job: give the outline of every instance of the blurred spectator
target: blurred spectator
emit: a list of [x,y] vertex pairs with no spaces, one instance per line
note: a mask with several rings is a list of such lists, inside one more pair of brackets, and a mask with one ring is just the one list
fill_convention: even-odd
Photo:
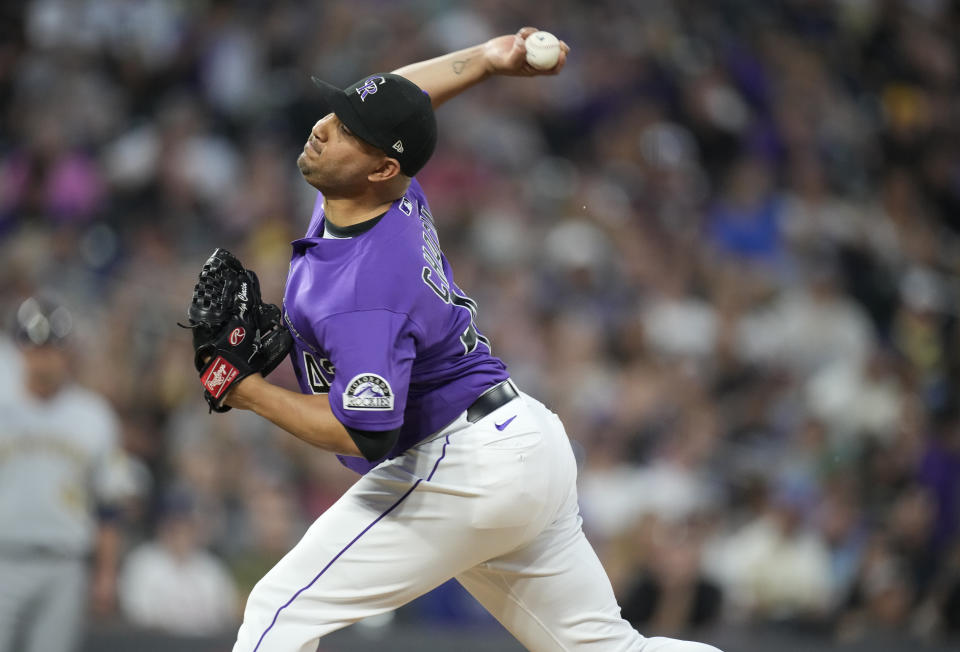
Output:
[[831,582],[829,608],[832,610],[841,609],[849,595],[859,569],[859,564],[866,543],[867,529],[863,521],[854,487],[841,473],[835,473],[815,514],[816,522],[820,533],[829,550],[830,560],[830,578]]
[[921,458],[918,477],[918,482],[929,491],[936,509],[936,516],[933,522],[932,543],[936,551],[944,551],[957,541],[957,535],[960,530],[960,411],[953,410],[941,416]]
[[956,637],[960,632],[960,545],[957,545],[947,557],[944,566],[945,572],[939,577],[928,608],[930,615],[930,629],[936,634],[948,637]]
[[226,632],[238,625],[239,615],[236,590],[223,562],[202,548],[198,517],[190,498],[184,494],[175,494],[167,497],[162,508],[156,541],[141,544],[132,550],[125,562],[120,579],[120,602],[126,616],[133,624],[185,635],[206,635]]
[[783,232],[793,250],[808,251],[828,243],[836,245],[853,245],[860,241],[867,227],[863,222],[863,216],[855,203],[843,199],[831,192],[823,165],[817,156],[811,153],[801,153],[789,168],[790,180],[786,187],[787,193],[783,200]]
[[745,158],[734,165],[729,171],[724,194],[721,200],[708,215],[709,234],[713,244],[723,253],[749,260],[770,264],[775,263],[782,254],[781,245],[782,204],[772,193],[769,165],[760,160]]
[[769,308],[756,310],[745,317],[740,324],[739,343],[741,354],[747,360],[769,365],[783,365],[800,378],[805,378],[829,364],[841,362],[856,365],[861,364],[868,354],[874,336],[871,324],[864,310],[843,293],[837,265],[831,254],[807,261],[804,273],[804,281],[800,287],[786,290]]
[[941,411],[957,399],[950,392],[954,388],[949,375],[950,357],[957,354],[950,350],[949,331],[952,322],[946,317],[952,308],[946,304],[941,281],[938,275],[928,268],[913,267],[905,271],[900,284],[901,303],[893,318],[892,335],[894,346],[911,364],[924,402],[931,411]]
[[657,519],[650,519],[643,524],[652,531],[653,542],[649,558],[635,577],[632,586],[625,591],[622,603],[622,615],[641,631],[650,631],[666,635],[712,624],[720,615],[722,604],[722,592],[719,586],[703,574],[701,568],[700,549],[702,533],[684,524],[657,526]]
[[902,630],[907,627],[916,589],[901,561],[879,536],[867,548],[845,612],[839,624],[839,635],[841,639],[852,639],[869,632]]
[[256,583],[290,550],[306,529],[300,520],[296,502],[289,486],[275,479],[255,475],[246,481],[243,491],[244,507],[242,513],[243,523],[237,525],[238,534],[246,539],[234,544],[235,550],[228,558],[233,576],[242,595],[247,596]]
[[910,575],[910,581],[919,599],[925,596],[935,576],[939,560],[939,556],[932,546],[932,541],[935,513],[935,507],[931,494],[921,486],[908,486],[897,496],[890,509],[887,528],[890,547],[901,559],[905,569]]
[[772,498],[768,507],[758,516],[741,527],[721,536],[711,543],[707,556],[707,567],[712,577],[718,577],[735,610],[748,617],[772,621],[812,622],[827,617],[831,596],[831,568],[829,551],[820,534],[805,523],[805,513],[809,505],[806,497],[786,488]]
[[53,219],[67,223],[89,219],[101,210],[106,189],[100,171],[90,157],[78,149],[76,143],[72,142],[59,115],[50,111],[29,116],[27,127],[33,134],[30,150],[11,153],[0,161],[0,222],[16,219]]
[[897,368],[889,352],[876,351],[864,359],[849,361],[841,360],[827,365],[810,379],[806,385],[807,403],[810,414],[824,422],[835,445],[855,449],[861,446],[860,440],[873,438],[888,443],[892,440],[901,419],[901,413],[904,408],[903,387],[897,374]]

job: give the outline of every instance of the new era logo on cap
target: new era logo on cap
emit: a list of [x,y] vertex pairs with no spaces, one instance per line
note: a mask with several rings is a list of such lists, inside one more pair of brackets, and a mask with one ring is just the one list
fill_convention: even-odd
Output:
[[427,163],[435,148],[437,136],[436,121],[429,96],[411,81],[391,73],[378,73],[366,77],[343,90],[314,78],[314,82],[320,89],[325,111],[336,114],[351,132],[362,140],[380,149],[399,162],[403,175],[413,176]]

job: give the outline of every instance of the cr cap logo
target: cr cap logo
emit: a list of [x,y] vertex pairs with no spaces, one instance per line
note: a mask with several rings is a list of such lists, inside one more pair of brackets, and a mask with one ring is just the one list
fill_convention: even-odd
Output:
[[236,327],[230,334],[228,339],[231,346],[236,346],[242,342],[245,336],[245,329],[242,327]]
[[401,140],[397,140],[391,147],[399,153],[403,153],[404,150],[403,145]]
[[394,406],[394,396],[389,382],[380,375],[371,373],[364,373],[356,376],[349,382],[343,396],[343,408],[354,410],[383,411],[391,411]]
[[376,76],[369,78],[365,81],[363,86],[358,87],[356,91],[360,96],[361,102],[365,102],[365,100],[368,96],[376,93],[379,85],[385,84],[385,78],[381,76]]

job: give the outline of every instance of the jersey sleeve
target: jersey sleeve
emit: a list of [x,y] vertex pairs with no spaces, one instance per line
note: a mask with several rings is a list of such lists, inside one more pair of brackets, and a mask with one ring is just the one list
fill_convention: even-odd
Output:
[[415,356],[415,342],[412,324],[405,314],[380,309],[339,314],[324,319],[319,335],[334,369],[334,376],[329,395],[331,409],[338,420],[346,426],[362,430],[377,431],[390,430],[402,426],[413,360]]

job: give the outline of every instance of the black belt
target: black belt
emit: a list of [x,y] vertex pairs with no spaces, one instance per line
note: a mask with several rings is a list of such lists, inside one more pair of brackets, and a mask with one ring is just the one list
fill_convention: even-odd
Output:
[[467,408],[466,417],[467,421],[471,423],[475,423],[491,413],[519,396],[519,392],[509,378],[487,390],[472,404]]

